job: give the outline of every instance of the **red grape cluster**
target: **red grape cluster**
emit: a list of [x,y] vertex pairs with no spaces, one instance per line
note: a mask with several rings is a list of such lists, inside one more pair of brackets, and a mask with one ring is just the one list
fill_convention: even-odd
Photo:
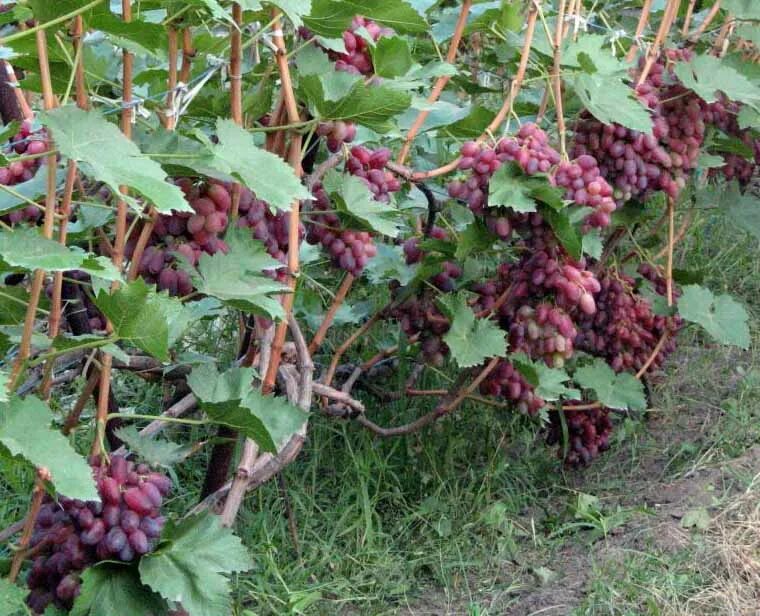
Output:
[[334,153],[339,151],[343,144],[350,143],[355,139],[357,130],[355,124],[347,122],[337,120],[321,122],[317,127],[316,134],[320,137],[325,137],[328,150]]
[[601,174],[615,187],[614,198],[621,203],[633,198],[642,199],[653,191],[662,191],[673,198],[677,197],[697,163],[700,148],[704,140],[706,123],[709,118],[708,105],[679,82],[672,69],[673,62],[688,61],[692,56],[688,50],[666,50],[653,65],[645,81],[636,88],[636,94],[652,113],[653,131],[651,135],[615,124],[604,125],[587,112],[583,112],[574,128],[575,136],[573,156],[591,155],[598,161]]
[[[20,156],[28,156],[39,155],[49,150],[46,132],[42,130],[34,132],[30,121],[23,121],[20,130],[11,140],[9,145],[4,148],[6,154],[16,154]],[[43,162],[45,158],[34,158],[11,162],[7,167],[0,167],[0,184],[9,186],[24,182],[32,179]],[[43,216],[44,212],[43,208],[29,205],[22,208],[16,209],[0,217],[0,221],[12,225],[26,222],[37,223]]]
[[735,179],[742,185],[748,184],[752,178],[757,167],[760,163],[760,139],[755,138],[751,129],[740,129],[738,121],[738,114],[741,109],[741,104],[730,101],[721,95],[721,99],[710,105],[708,114],[710,123],[727,135],[740,140],[747,149],[753,153],[753,158],[749,159],[739,154],[732,152],[722,153],[726,164],[718,169],[711,170],[711,175],[721,174],[729,181]]
[[395,35],[392,29],[384,27],[373,21],[357,15],[352,21],[350,28],[344,32],[342,37],[346,51],[345,53],[328,50],[328,56],[335,61],[335,69],[352,73],[368,76],[374,74],[374,67],[370,50],[370,46],[382,37]]
[[134,463],[121,456],[113,455],[108,466],[100,464],[99,458],[93,462],[93,469],[101,502],[87,502],[61,497],[57,502],[47,501],[39,511],[30,547],[37,552],[26,581],[30,591],[27,602],[33,612],[42,614],[50,604],[69,610],[80,590],[80,575],[85,568],[103,560],[131,561],[152,550],[156,544],[166,520],[159,514],[163,500],[171,488],[171,480],[163,474],[152,472],[146,465]]
[[565,198],[579,206],[591,207],[593,211],[585,220],[585,224],[590,227],[604,228],[610,224],[612,214],[616,208],[616,204],[612,197],[613,190],[601,174],[595,157],[587,155],[581,155],[576,160],[568,162],[561,161],[550,178],[553,184],[565,189]]
[[547,443],[551,445],[559,443],[558,457],[562,459],[564,454],[562,420],[558,414],[563,412],[569,435],[568,449],[564,459],[566,465],[574,467],[586,466],[602,452],[607,450],[610,445],[610,439],[613,428],[609,409],[604,408],[565,410],[550,413],[551,422],[547,436]]
[[[450,323],[446,316],[441,313],[435,303],[436,294],[429,289],[425,289],[417,295],[412,295],[399,305],[395,306],[390,315],[400,323],[402,331],[409,337],[418,336],[423,356],[426,362],[434,366],[440,367],[445,363],[445,359],[449,352],[449,348],[442,338],[450,329]],[[392,286],[392,292],[398,291],[398,287]]]
[[346,162],[345,168],[348,173],[362,179],[373,194],[375,200],[386,203],[390,202],[390,194],[401,190],[401,183],[395,175],[384,168],[391,158],[391,152],[388,148],[370,149],[364,146],[355,146],[351,148],[349,157]]
[[[257,198],[255,194],[243,186],[240,197],[238,226],[244,228],[250,228],[254,238],[263,242],[268,253],[273,257],[285,265],[289,248],[289,240],[290,218],[288,212],[280,211],[273,213],[268,203]],[[302,224],[299,228],[299,240],[303,237],[305,232]],[[284,274],[284,269],[278,271],[280,275]]]
[[359,276],[370,259],[376,255],[377,250],[371,235],[365,231],[357,231],[343,228],[339,217],[332,207],[329,196],[321,185],[316,184],[313,193],[315,200],[310,204],[310,219],[307,225],[307,241],[312,244],[321,244],[328,253],[333,264],[355,276]]
[[[184,296],[190,294],[193,289],[189,273],[179,266],[178,256],[182,257],[192,266],[196,266],[202,253],[212,254],[229,249],[221,237],[227,226],[231,200],[229,188],[221,183],[206,183],[197,185],[189,178],[179,178],[175,182],[183,191],[195,213],[175,212],[168,215],[159,215],[157,219],[147,246],[143,253],[138,270],[139,275],[149,283],[157,284],[159,289],[168,291],[172,295]],[[125,252],[128,258],[132,257],[138,236],[136,232],[127,241]]]
[[570,316],[562,309],[542,301],[535,309],[528,305],[523,305],[517,310],[514,318],[511,322],[509,330],[510,340],[510,348],[514,350],[523,350],[533,359],[542,359],[550,367],[562,368],[566,359],[572,357],[574,340],[577,335],[576,329]]
[[[675,334],[682,324],[679,316],[668,317],[654,314],[650,301],[638,294],[635,289],[635,280],[631,277],[615,271],[609,271],[601,280],[601,289],[597,297],[598,311],[593,315],[583,315],[577,320],[578,334],[575,343],[577,348],[605,358],[616,372],[625,371],[638,371],[650,357],[660,339],[665,332]],[[651,365],[650,370],[660,367],[668,355],[675,350],[675,336],[669,335]],[[658,292],[664,293],[663,282],[654,286]]]
[[500,360],[496,367],[483,381],[480,386],[480,390],[483,395],[506,399],[515,403],[518,411],[524,415],[535,416],[541,408],[545,406],[545,401],[535,394],[534,387],[528,383],[520,372],[507,360]]

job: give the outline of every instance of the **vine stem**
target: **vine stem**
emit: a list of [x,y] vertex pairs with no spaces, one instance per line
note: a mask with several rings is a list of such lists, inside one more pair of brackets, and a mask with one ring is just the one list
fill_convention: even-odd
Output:
[[714,52],[720,57],[723,57],[728,48],[727,41],[728,38],[733,31],[735,23],[733,15],[729,13],[726,17],[725,23],[723,25],[720,30],[713,47]]
[[[31,354],[31,344],[35,321],[45,277],[45,270],[37,269],[34,273],[18,355],[13,367],[10,380],[12,390],[15,390],[24,367]],[[45,212],[43,226],[43,236],[48,239],[52,239],[53,235],[56,201],[56,182],[57,160],[54,152],[47,157],[46,164],[47,180],[46,185]],[[44,106],[46,110],[52,110],[56,105],[52,84],[47,49],[47,37],[44,29],[37,29],[36,34],[36,46],[38,55]],[[53,135],[48,132],[48,137],[52,143]]]
[[[538,12],[542,0],[533,0],[528,16],[523,46],[517,72],[510,86],[510,90],[499,111],[483,133],[476,141],[482,143],[497,131],[511,111],[515,100],[522,86],[527,68]],[[422,172],[415,172],[395,163],[389,163],[386,167],[393,172],[408,180],[415,182],[442,176],[452,172],[458,167],[460,156],[450,162],[438,168]]]
[[361,327],[342,343],[335,352],[327,371],[323,380],[325,385],[330,386],[332,382],[340,360],[343,355],[354,343],[358,339],[369,331],[381,318],[389,306],[388,306],[374,315]]
[[707,29],[717,15],[721,7],[721,0],[715,0],[715,2],[700,25],[690,34],[688,36],[689,41],[696,42]]
[[648,22],[651,10],[652,0],[644,0],[643,6],[642,6],[634,36],[634,40],[626,55],[625,60],[629,62],[633,61],[639,48],[638,42],[643,34]]
[[[446,62],[450,64],[454,62],[462,37],[472,5],[472,0],[464,0],[461,7],[460,11],[447,53],[446,58]],[[403,165],[410,151],[413,142],[423,125],[429,114],[429,110],[425,109],[420,111],[410,128],[407,134],[395,163]],[[450,75],[441,75],[436,81],[427,100],[428,106],[436,102],[448,83],[451,77]]]
[[45,493],[45,481],[50,481],[51,475],[48,469],[41,467],[37,469],[29,512],[25,519],[22,535],[12,560],[8,579],[11,583],[15,582],[26,555],[26,550],[31,540],[33,534],[34,528],[42,503]]
[[693,15],[693,13],[697,0],[689,0],[689,4],[688,4],[682,27],[681,32],[682,37],[687,37],[689,29]]
[[[111,382],[112,357],[110,353],[103,352],[101,358],[101,365],[96,416],[96,436],[93,440],[91,452],[94,456],[102,454],[102,439],[97,436],[104,434],[109,412],[108,405]],[[131,105],[133,94],[133,55],[124,47],[122,51],[123,73],[123,85],[121,123],[121,130],[128,140],[132,138],[132,121],[134,110]],[[122,270],[124,258],[124,249],[126,241],[128,205],[123,198],[117,201],[116,224],[116,230],[112,256],[112,261],[117,270]],[[122,0],[122,20],[126,23],[130,23],[132,19],[132,9],[130,0]],[[110,336],[113,330],[111,322],[107,322],[106,330]],[[129,187],[120,186],[120,192],[125,195]],[[118,280],[112,284],[112,290],[118,289]]]
[[[299,200],[293,200],[289,216],[288,267],[290,292],[283,297],[283,308],[286,316],[276,327],[271,349],[271,353],[262,385],[262,393],[266,395],[273,391],[280,366],[283,348],[289,325],[293,321],[292,312],[296,284],[299,271],[299,248],[300,204]],[[233,525],[252,476],[252,471],[258,458],[259,447],[252,439],[246,439],[235,476],[232,481],[221,515],[222,524],[226,526]],[[281,82],[283,102],[289,123],[296,123],[301,121],[289,68],[287,51],[281,28],[281,16],[280,11],[274,10],[272,39],[276,49],[275,55]],[[291,137],[288,160],[298,177],[302,176],[301,157],[302,136],[295,133]]]
[[184,83],[188,83],[191,75],[192,65],[196,52],[193,46],[192,39],[192,33],[189,26],[183,29],[182,34],[182,63],[179,76],[180,81]]
[[[230,36],[230,67],[229,71],[231,116],[233,121],[239,126],[243,126],[244,122],[243,113],[242,90],[242,6],[236,1],[232,6],[232,22]],[[236,182],[233,184],[230,216],[232,221],[237,221],[242,191],[240,183]]]
[[309,352],[313,355],[321,345],[324,340],[337,312],[343,303],[354,282],[355,278],[352,274],[348,273],[344,278],[332,302],[310,344],[308,348]]
[[460,385],[452,391],[447,392],[446,396],[442,398],[434,410],[410,423],[390,428],[384,428],[376,424],[362,415],[357,416],[357,421],[376,435],[385,438],[413,433],[432,423],[441,417],[452,412],[477,389],[480,384],[495,368],[500,360],[495,357],[486,365],[468,385]]
[[[673,248],[681,241],[689,227],[691,222],[692,218],[691,214],[688,214],[685,218],[678,230],[675,234],[673,241]],[[668,244],[657,253],[653,258],[654,262],[660,259],[668,254],[670,245]]]
[[636,85],[641,85],[647,78],[659,54],[659,51],[668,34],[677,15],[681,0],[669,0],[665,10],[655,39],[646,56],[645,63]]
[[559,5],[554,43],[554,47],[552,73],[552,82],[554,94],[557,119],[557,126],[560,142],[560,153],[563,159],[567,159],[566,143],[564,109],[563,109],[561,71],[562,44],[564,31],[564,19],[566,4],[566,0],[560,0]]
[[663,334],[645,363],[642,366],[637,373],[636,376],[637,379],[641,379],[652,364],[655,360],[657,356],[660,352],[668,336],[668,332],[666,330]]
[[[72,159],[67,162],[67,172],[60,209],[60,215],[58,239],[60,244],[65,246],[67,241],[69,220],[75,184],[77,177],[77,162]],[[83,16],[79,15],[75,18],[72,33],[76,62],[74,67],[75,79],[75,95],[77,106],[83,110],[87,105],[87,95],[85,83],[83,76],[83,56],[80,50],[83,31]],[[59,334],[62,312],[62,294],[63,272],[59,271],[54,273],[51,307],[49,318],[48,333],[50,338],[54,338]],[[43,380],[40,386],[40,393],[45,399],[49,396],[52,383],[53,359],[45,365]],[[56,160],[53,154],[52,160]]]

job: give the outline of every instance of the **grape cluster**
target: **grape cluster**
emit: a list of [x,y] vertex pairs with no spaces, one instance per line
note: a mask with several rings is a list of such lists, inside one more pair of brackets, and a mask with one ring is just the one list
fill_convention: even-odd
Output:
[[[242,228],[250,228],[254,238],[263,242],[268,253],[273,257],[285,265],[289,248],[290,228],[290,218],[288,212],[280,211],[273,213],[268,203],[257,198],[255,194],[243,186],[241,193],[239,208],[239,217],[237,225]],[[299,228],[299,240],[305,235],[303,224]],[[277,271],[281,278],[286,270],[282,269]]]
[[738,139],[754,156],[749,159],[734,152],[721,153],[726,163],[723,167],[711,170],[711,175],[721,174],[729,181],[735,179],[742,185],[748,184],[751,180],[757,167],[760,163],[760,139],[756,139],[751,129],[740,129],[738,121],[738,114],[741,110],[741,104],[727,100],[726,96],[721,95],[720,99],[710,105],[708,114],[710,123],[730,137]]
[[388,148],[370,149],[364,146],[353,146],[345,166],[347,172],[363,180],[373,194],[375,200],[384,203],[389,203],[391,194],[401,189],[401,184],[397,177],[384,168],[391,158],[391,153]]
[[316,184],[313,192],[314,200],[310,207],[311,218],[307,226],[306,240],[312,244],[321,244],[328,253],[333,264],[355,276],[360,275],[366,265],[376,254],[377,250],[371,235],[367,232],[343,229],[339,216],[333,211],[329,196],[321,185]]
[[562,160],[550,178],[553,184],[565,189],[565,198],[577,205],[592,208],[593,212],[586,218],[585,223],[588,227],[604,228],[610,224],[612,214],[616,208],[616,204],[612,197],[613,190],[601,174],[595,157],[587,155],[581,155],[576,160],[568,162]]
[[514,350],[523,350],[531,357],[535,359],[542,359],[550,367],[562,368],[566,359],[572,357],[574,340],[577,335],[576,329],[570,316],[561,308],[542,302],[535,309],[528,305],[522,305],[517,311],[509,327],[510,348]]
[[[635,291],[635,280],[630,276],[611,270],[600,281],[601,289],[597,297],[598,311],[593,315],[583,315],[577,320],[578,333],[575,343],[577,348],[604,357],[615,371],[638,371],[650,357],[660,339],[666,331],[673,335],[682,325],[680,317],[656,315],[649,301]],[[675,350],[675,336],[669,335],[651,365],[650,370],[660,367],[667,356]],[[643,267],[643,275],[650,274],[655,281],[655,291],[665,294],[664,282],[654,273]]]
[[384,27],[373,21],[357,15],[352,21],[350,28],[343,32],[342,37],[346,52],[344,53],[328,49],[328,55],[335,63],[335,69],[351,73],[368,76],[374,74],[374,67],[370,51],[371,41],[376,42],[382,37],[395,35],[392,29]]
[[545,401],[536,394],[533,386],[528,383],[519,371],[509,360],[500,360],[496,367],[483,381],[480,386],[480,390],[483,395],[506,399],[515,403],[518,411],[524,415],[535,416],[541,408],[545,406]]
[[356,138],[356,125],[352,123],[336,120],[322,122],[317,126],[316,134],[320,137],[326,138],[326,142],[328,150],[334,153],[339,151],[343,144],[350,143]]
[[[138,268],[138,273],[145,280],[174,295],[185,296],[193,291],[190,275],[181,266],[179,257],[192,266],[196,266],[203,253],[211,254],[227,251],[228,247],[221,237],[228,224],[228,214],[231,207],[231,196],[229,188],[223,184],[213,182],[196,185],[190,178],[180,178],[174,181],[183,191],[195,213],[177,212],[158,216]],[[128,240],[125,247],[125,255],[131,259],[140,233],[136,232]]]
[[[39,155],[49,150],[46,132],[42,130],[34,132],[30,121],[24,121],[19,131],[3,149],[7,155],[16,154],[20,156],[28,156]],[[0,167],[0,185],[11,186],[32,179],[43,162],[45,158],[33,158],[35,159],[17,160],[4,167]],[[44,210],[39,207],[29,205],[22,208],[16,209],[1,217],[0,220],[6,224],[13,225],[26,222],[31,223],[36,223],[44,216]]]
[[[441,313],[435,303],[436,294],[429,289],[425,289],[416,295],[412,295],[400,304],[394,307],[390,316],[399,322],[402,330],[409,338],[417,335],[424,360],[431,365],[439,367],[445,363],[445,359],[449,352],[449,348],[442,338],[450,329],[450,323],[447,317]],[[392,293],[397,292],[401,287],[392,285]]]
[[165,520],[160,514],[161,504],[173,485],[168,477],[150,470],[146,465],[134,463],[121,456],[113,455],[109,465],[101,465],[99,458],[93,461],[93,469],[101,502],[88,502],[62,497],[57,502],[50,500],[43,505],[37,518],[30,546],[36,553],[26,581],[30,591],[27,602],[33,612],[42,614],[50,604],[69,610],[80,590],[80,575],[85,568],[103,560],[133,561],[154,548],[161,533]]
[[558,458],[563,458],[564,451],[562,421],[558,413],[563,413],[569,435],[569,441],[564,461],[566,465],[574,467],[586,466],[602,452],[607,450],[610,445],[610,439],[613,428],[609,409],[602,408],[574,410],[570,408],[566,410],[553,412],[550,415],[551,421],[547,435],[547,443],[551,445],[559,443],[558,452]]
[[604,125],[587,112],[583,112],[574,127],[575,137],[573,156],[591,155],[598,162],[601,174],[614,188],[614,197],[620,204],[632,198],[642,199],[654,191],[662,191],[673,198],[677,197],[697,163],[709,116],[708,105],[678,81],[672,68],[674,62],[687,61],[692,57],[688,50],[666,50],[652,66],[646,80],[635,88],[636,95],[652,112],[653,130],[651,135],[615,124]]

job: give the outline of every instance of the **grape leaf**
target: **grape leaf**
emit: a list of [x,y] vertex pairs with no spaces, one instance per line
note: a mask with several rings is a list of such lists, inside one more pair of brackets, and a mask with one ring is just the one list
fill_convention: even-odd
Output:
[[455,297],[439,300],[445,312],[449,314],[451,319],[451,325],[449,331],[445,334],[443,339],[449,347],[453,358],[459,367],[466,368],[477,366],[487,359],[494,357],[505,357],[507,349],[506,333],[491,320],[482,318],[478,319],[462,294]]
[[22,588],[11,582],[3,576],[0,580],[0,616],[13,616],[29,613],[25,600],[29,590]]
[[565,42],[561,57],[563,65],[579,68],[588,73],[598,73],[606,75],[619,74],[626,69],[624,63],[612,54],[608,35],[598,34],[585,34],[574,40],[569,39]]
[[728,295],[715,296],[709,289],[696,285],[689,285],[682,288],[682,294],[678,301],[678,310],[681,317],[688,321],[701,325],[704,329],[720,343],[734,345],[744,349],[750,348],[750,334],[748,324],[748,315],[744,307]]
[[18,325],[24,323],[29,297],[29,291],[21,286],[0,286],[0,325]]
[[600,229],[592,229],[582,236],[582,249],[583,253],[588,255],[595,259],[599,259],[602,254],[604,246]]
[[481,220],[476,218],[473,222],[468,225],[459,235],[457,239],[455,253],[455,259],[460,262],[470,255],[479,253],[492,247],[496,239],[495,237]]
[[684,86],[692,90],[706,102],[711,103],[718,100],[717,92],[722,92],[731,99],[749,104],[756,108],[760,105],[760,88],[737,70],[713,55],[700,55],[687,62],[676,63],[674,70],[677,76],[682,82]]
[[749,191],[741,192],[737,182],[732,182],[725,190],[720,202],[727,205],[727,214],[737,225],[760,240],[760,199]]
[[266,201],[270,206],[280,210],[289,210],[294,200],[311,199],[311,195],[301,183],[292,168],[279,157],[256,146],[252,136],[231,120],[218,118],[215,131],[220,142],[212,148],[213,156],[207,162],[209,166],[223,173],[234,177],[253,191],[259,199]]
[[201,407],[213,422],[233,428],[251,438],[265,451],[276,452],[292,435],[300,429],[308,418],[308,414],[280,397],[266,396],[252,386],[253,370],[243,368],[233,368],[220,374],[213,365],[203,365],[194,369],[188,378],[188,384],[198,399]]
[[69,616],[114,616],[118,614],[130,614],[146,616],[165,616],[168,610],[165,601],[141,582],[137,569],[133,566],[104,562],[88,568],[82,573],[81,591],[74,604]]
[[303,17],[310,14],[312,6],[312,0],[268,0],[268,3],[279,7],[287,16],[296,28],[300,27],[303,23]]
[[[63,155],[78,162],[85,174],[106,183],[114,193],[119,193],[119,185],[125,185],[140,194],[160,212],[165,213],[172,211],[193,211],[178,187],[167,181],[167,176],[159,164],[143,155],[135,144],[124,136],[116,126],[108,121],[98,112],[81,110],[75,106],[68,105],[40,114],[41,122],[53,132],[56,145]],[[135,209],[143,209],[141,205],[134,197],[124,196]]]
[[357,221],[363,226],[382,234],[394,238],[398,236],[400,221],[399,211],[390,204],[376,201],[368,187],[360,178],[350,175],[343,175],[333,171],[325,177],[324,184],[325,188],[331,195],[334,200],[337,209]]
[[333,38],[340,38],[342,34],[350,25],[352,20],[356,15],[360,15],[388,26],[401,33],[424,33],[430,28],[423,17],[406,2],[402,0],[313,0],[311,14],[303,18],[305,24],[314,33]]
[[551,227],[556,237],[571,256],[576,260],[581,258],[582,254],[582,243],[581,238],[576,228],[571,224],[567,210],[558,211],[550,207],[542,205],[539,210],[542,216]]
[[159,298],[155,290],[149,286],[140,278],[127,285],[123,285],[110,294],[102,288],[95,299],[96,305],[110,321],[118,338],[128,341],[161,361],[168,361],[169,331],[165,299]]
[[10,377],[8,373],[4,370],[0,370],[0,402],[9,402],[8,392],[8,388],[10,384]]
[[754,0],[724,0],[721,8],[731,14],[736,18],[740,20],[749,20],[756,21],[760,20],[760,5]]
[[411,52],[408,44],[406,40],[397,36],[395,37],[381,37],[371,49],[372,56],[375,73],[380,76],[391,79],[406,74],[412,66],[413,62]]
[[502,164],[489,180],[488,207],[505,206],[511,207],[514,211],[522,213],[536,211],[536,204],[531,195],[531,188],[525,181],[524,175],[515,164]]
[[160,56],[167,48],[167,37],[165,28],[159,24],[137,19],[130,22],[126,22],[110,12],[104,12],[92,17],[87,25],[93,29],[99,30],[108,34],[114,45],[121,46],[141,55],[151,54]]
[[95,260],[94,255],[90,255],[75,247],[66,247],[56,241],[43,237],[35,227],[22,227],[13,231],[0,229],[0,255],[10,265],[30,270],[41,269],[48,271],[61,271],[80,268],[86,259],[92,256],[92,264],[99,265],[100,261]]
[[288,287],[263,275],[261,271],[283,266],[270,257],[261,242],[239,232],[230,232],[229,237],[229,250],[227,254],[219,252],[214,255],[202,254],[196,269],[190,270],[194,285],[199,293],[217,298],[222,303],[238,309],[263,315],[269,318],[280,319],[284,317],[284,312],[280,303],[271,295],[289,292]]
[[387,85],[368,85],[362,80],[356,80],[354,85],[344,97],[336,101],[329,100],[326,95],[326,87],[323,82],[328,76],[306,75],[300,79],[299,90],[302,96],[309,101],[318,116],[324,119],[351,121],[365,126],[377,132],[386,132],[392,128],[390,119],[408,109],[411,103],[411,96],[406,92]]
[[59,431],[50,427],[54,416],[46,404],[36,397],[30,395],[22,399],[14,397],[7,402],[0,402],[0,442],[14,456],[21,456],[36,467],[49,469],[52,475],[52,482],[58,492],[71,498],[99,501],[91,470],[85,458],[79,455]]
[[[36,173],[32,179],[9,187],[0,184],[0,215],[21,206],[29,205],[29,201],[35,202],[44,197],[47,191],[47,173]],[[65,172],[62,168],[57,171],[56,182],[57,189],[61,187],[65,179]]]
[[376,257],[370,260],[365,269],[369,281],[373,284],[386,283],[392,280],[397,280],[403,285],[407,284],[414,278],[415,268],[406,264],[401,246],[390,246],[384,243],[379,243],[377,246],[377,253]]
[[645,410],[647,405],[643,384],[631,374],[626,372],[616,374],[604,360],[596,358],[592,364],[577,369],[574,375],[574,380],[583,388],[593,390],[599,400],[604,406],[615,409]]
[[575,89],[583,104],[594,117],[604,124],[616,123],[631,129],[651,134],[652,128],[652,120],[645,106],[637,99],[632,96],[633,90],[623,83],[619,77],[600,74],[578,73],[573,80]]
[[181,604],[190,616],[218,616],[232,613],[229,581],[226,575],[251,569],[254,563],[239,539],[227,528],[222,527],[220,517],[210,514],[204,514],[186,518],[177,524],[168,523],[162,535],[162,544],[156,552],[143,556],[140,561],[139,570],[142,581],[167,600]]
[[148,464],[166,467],[170,467],[185,459],[193,449],[193,445],[181,445],[167,440],[141,435],[135,426],[125,426],[115,431],[116,436],[124,443],[130,452],[135,454],[140,460]]
[[744,106],[738,113],[737,118],[738,125],[740,129],[752,128],[760,126],[760,111],[748,106]]

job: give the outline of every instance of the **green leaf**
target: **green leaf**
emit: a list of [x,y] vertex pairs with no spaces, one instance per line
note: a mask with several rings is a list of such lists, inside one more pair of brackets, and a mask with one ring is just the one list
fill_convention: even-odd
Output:
[[28,591],[27,589],[18,586],[9,581],[5,576],[0,579],[0,616],[13,616],[29,613],[25,601]]
[[158,24],[136,19],[130,22],[126,22],[110,12],[98,14],[89,20],[88,26],[93,29],[102,31],[110,35],[113,44],[125,47],[143,56],[149,53],[163,55],[167,47],[167,34],[165,28]]
[[219,517],[211,514],[206,514],[187,518],[176,524],[167,524],[162,535],[163,544],[158,551],[144,556],[140,559],[139,570],[142,581],[169,601],[180,603],[190,616],[219,616],[232,613],[230,584],[227,575],[252,569],[253,562],[239,539],[227,528],[223,528]]
[[593,364],[582,367],[575,371],[574,379],[583,388],[593,390],[597,398],[604,406],[615,409],[645,410],[647,405],[643,384],[631,374],[626,372],[616,374],[604,360],[596,358]]
[[304,22],[309,29],[315,33],[332,38],[340,38],[356,15],[361,15],[390,27],[401,33],[424,33],[430,28],[425,19],[406,2],[402,0],[313,0],[310,16],[304,16]]
[[336,101],[329,100],[326,95],[324,82],[326,76],[307,75],[301,78],[299,87],[302,95],[310,102],[319,117],[323,119],[342,120],[358,123],[378,132],[387,132],[392,126],[389,120],[409,108],[412,99],[409,93],[387,85],[368,85],[362,80],[357,80],[351,90],[342,98]]
[[[92,258],[90,264],[99,265],[100,261],[76,247],[67,247],[54,240],[45,238],[40,234],[38,229],[31,227],[20,227],[12,231],[0,228],[0,256],[10,265],[30,270],[41,269],[48,271],[61,271],[80,268],[86,259]],[[106,273],[105,269],[101,270]]]
[[[47,172],[37,172],[33,178],[25,182],[7,187],[0,184],[0,215],[21,206],[29,205],[29,201],[35,202],[41,199],[47,192]],[[59,189],[62,185],[65,178],[65,173],[61,168],[57,172],[56,185]]]
[[734,345],[744,349],[749,348],[751,339],[748,324],[748,315],[744,307],[728,295],[715,296],[709,289],[696,285],[689,285],[682,288],[682,294],[678,301],[678,310],[681,317],[688,321],[701,325],[704,329],[720,343]]
[[36,397],[29,395],[23,399],[12,397],[9,402],[0,402],[0,443],[6,447],[13,456],[20,456],[38,468],[46,468],[52,473],[52,482],[59,493],[75,499],[100,501],[91,470],[85,458],[79,455],[59,431],[51,428],[53,417],[51,411],[45,403]]
[[505,357],[507,349],[506,332],[499,328],[497,324],[489,319],[478,319],[462,294],[452,298],[448,298],[446,303],[441,299],[444,308],[450,313],[452,322],[449,330],[444,336],[444,340],[448,346],[455,361],[459,367],[464,368],[474,367],[493,357]]
[[360,225],[384,235],[395,238],[399,235],[400,215],[398,210],[390,204],[377,201],[367,186],[360,178],[347,174],[339,174],[333,171],[326,176],[324,183],[325,188],[331,195],[337,209],[360,223]]
[[253,388],[252,382],[254,374],[252,369],[234,368],[219,374],[213,365],[204,365],[194,369],[188,378],[188,384],[200,402],[201,407],[213,422],[233,428],[251,438],[265,451],[276,452],[296,432],[301,429],[308,418],[308,414],[280,397],[265,396],[259,391]]
[[738,125],[740,129],[754,128],[760,126],[760,111],[748,106],[744,106],[739,112],[737,119]]
[[471,254],[477,254],[489,249],[494,245],[496,238],[487,227],[480,219],[476,219],[470,224],[460,233],[456,243],[456,248],[454,256],[457,261],[462,261]]
[[509,355],[509,360],[521,374],[529,384],[535,388],[535,394],[546,401],[554,401],[564,398],[577,399],[581,396],[577,389],[570,388],[565,385],[571,378],[564,369],[549,368],[544,362],[534,362],[523,351]]
[[[167,176],[159,164],[143,155],[135,144],[124,136],[118,128],[95,111],[85,111],[71,105],[41,113],[40,119],[53,133],[57,147],[64,156],[78,162],[85,174],[97,180],[105,182],[114,193],[118,193],[120,185],[125,185],[141,195],[161,213],[173,211],[193,211],[178,187],[167,181]],[[124,196],[135,209],[143,209],[141,205],[134,197]]]
[[279,7],[287,16],[296,28],[300,27],[303,23],[303,17],[310,14],[312,7],[312,0],[267,0],[269,4]]
[[95,299],[96,305],[110,321],[118,338],[125,340],[148,353],[161,361],[168,361],[169,332],[165,300],[160,298],[154,289],[139,278],[127,285],[123,285],[111,294],[102,289]]
[[404,75],[409,71],[413,63],[411,52],[408,44],[406,40],[400,37],[381,37],[371,49],[375,73],[379,76],[392,79],[392,78]]
[[473,106],[466,117],[451,124],[443,129],[447,134],[454,138],[473,139],[478,137],[483,134],[486,128],[491,122],[495,116],[494,112],[482,106]]
[[558,211],[548,206],[542,205],[539,210],[542,216],[551,227],[555,235],[573,259],[577,260],[581,258],[583,250],[581,238],[577,230],[571,223],[567,210]]
[[645,106],[633,96],[633,90],[626,85],[620,78],[597,73],[593,74],[581,73],[574,77],[574,87],[581,101],[586,108],[596,119],[605,124],[617,123],[628,128],[650,134],[652,130],[652,120]]
[[756,107],[760,104],[760,88],[746,77],[722,60],[712,55],[699,55],[688,63],[684,62],[676,63],[674,70],[677,76],[682,82],[684,86],[692,90],[707,103],[718,101],[718,92],[722,92],[730,99],[752,105]]
[[738,190],[738,185],[733,185],[734,190],[729,190],[732,198],[728,201],[728,216],[740,227],[753,235],[760,241],[760,199],[749,191],[742,193]]
[[711,522],[711,518],[707,510],[703,507],[699,507],[688,511],[681,520],[681,528],[695,528],[699,530],[706,530],[709,526]]
[[401,246],[390,246],[384,243],[379,243],[377,246],[377,253],[376,257],[370,260],[365,269],[369,281],[373,284],[386,283],[392,280],[397,280],[403,285],[407,284],[414,278],[415,268],[406,264]]
[[202,254],[196,270],[191,270],[191,277],[198,292],[216,298],[226,305],[248,312],[260,314],[269,318],[278,319],[284,318],[284,312],[280,303],[272,295],[289,292],[289,287],[261,274],[262,270],[282,267],[281,263],[271,258],[260,241],[252,239],[250,235],[231,230],[228,234],[230,251],[226,254],[219,252],[214,255]]
[[10,377],[8,373],[3,370],[0,370],[0,403],[9,401],[9,393],[8,388],[10,385]]
[[289,210],[294,200],[311,199],[311,195],[301,183],[292,168],[279,157],[256,146],[252,136],[231,120],[219,118],[216,125],[216,132],[219,142],[213,149],[213,158],[208,162],[210,166],[223,173],[234,177],[253,191],[259,199],[266,201],[270,206],[280,210]]
[[168,610],[165,601],[141,582],[138,570],[133,566],[104,562],[83,570],[81,591],[74,604],[69,616],[115,616],[119,614],[131,614],[145,616],[165,616]]
[[531,196],[531,187],[524,181],[525,177],[515,163],[501,165],[489,180],[489,192],[488,203],[489,207],[504,206],[510,207],[515,211],[521,213],[536,211],[536,204]]
[[576,41],[570,40],[565,42],[561,57],[562,65],[579,68],[588,74],[598,73],[605,75],[621,75],[626,68],[623,62],[612,54],[613,47],[609,43],[609,37],[605,34],[583,34]]
[[0,286],[0,325],[18,325],[24,323],[29,296],[29,291],[21,286]]
[[167,440],[141,435],[135,426],[126,426],[115,431],[116,436],[126,445],[127,449],[145,463],[156,466],[170,467],[185,459],[193,449],[193,445],[181,445]]
[[721,8],[731,14],[736,18],[740,20],[747,20],[756,21],[760,20],[760,7],[755,0],[724,0]]
[[582,236],[582,252],[588,255],[594,259],[599,259],[603,252],[604,244],[602,238],[600,229],[593,229]]

